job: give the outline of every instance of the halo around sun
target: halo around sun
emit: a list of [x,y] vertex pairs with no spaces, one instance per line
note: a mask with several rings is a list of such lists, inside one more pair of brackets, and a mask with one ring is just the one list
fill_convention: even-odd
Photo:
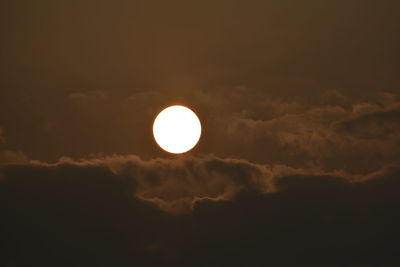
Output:
[[156,143],[165,151],[176,154],[184,153],[192,149],[199,141],[201,134],[201,124],[199,119],[195,113],[190,109],[184,106],[179,105],[175,105],[166,108],[159,113],[154,121],[153,128],[153,133]]

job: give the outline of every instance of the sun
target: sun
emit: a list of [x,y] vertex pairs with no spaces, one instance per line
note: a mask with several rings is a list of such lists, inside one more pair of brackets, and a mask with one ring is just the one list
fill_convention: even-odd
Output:
[[159,113],[154,121],[153,128],[153,133],[156,143],[164,150],[170,153],[179,154],[184,153],[192,149],[199,141],[201,134],[201,124],[199,119],[195,113],[190,109],[184,106],[179,105],[175,105],[166,108]]

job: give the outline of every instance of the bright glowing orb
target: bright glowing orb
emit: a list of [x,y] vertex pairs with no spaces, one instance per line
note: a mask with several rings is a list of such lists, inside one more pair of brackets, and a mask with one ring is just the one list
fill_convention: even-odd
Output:
[[186,152],[193,148],[199,141],[201,133],[201,124],[199,119],[193,111],[186,107],[178,105],[174,105],[165,109],[158,114],[153,125],[153,133],[155,140],[160,147],[166,151],[171,153],[178,154]]

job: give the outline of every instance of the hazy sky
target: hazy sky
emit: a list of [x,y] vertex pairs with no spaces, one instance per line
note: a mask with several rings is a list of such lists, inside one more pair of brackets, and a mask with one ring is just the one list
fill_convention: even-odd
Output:
[[[388,0],[310,1],[226,1],[112,1],[96,0],[68,1],[5,1],[0,2],[0,210],[1,217],[0,266],[240,266],[296,266],[300,263],[317,263],[321,266],[394,266],[400,262],[394,241],[400,237],[397,227],[400,221],[395,209],[399,200],[400,128],[400,23],[398,14],[400,2]],[[161,150],[154,141],[151,129],[154,118],[163,108],[175,104],[187,105],[197,113],[203,125],[203,136],[195,149],[182,156],[173,156]]]

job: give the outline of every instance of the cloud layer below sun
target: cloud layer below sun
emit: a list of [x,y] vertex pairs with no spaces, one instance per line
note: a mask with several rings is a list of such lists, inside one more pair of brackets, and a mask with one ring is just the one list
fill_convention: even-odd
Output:
[[[76,161],[69,158],[62,158],[59,162],[51,164],[37,161],[28,161],[24,163],[3,165],[2,178],[8,180],[18,179],[18,177],[27,175],[32,177],[32,182],[37,177],[53,177],[54,180],[72,178],[76,176],[83,177],[87,171],[103,172],[114,179],[126,184],[126,190],[131,192],[132,196],[154,204],[164,211],[175,213],[184,213],[191,212],[195,204],[202,201],[229,201],[237,195],[242,193],[261,194],[272,194],[280,191],[277,185],[282,177],[308,175],[326,177],[337,177],[348,183],[362,183],[376,177],[387,168],[396,165],[389,165],[368,174],[352,174],[344,171],[324,172],[317,169],[310,169],[295,168],[283,165],[267,165],[257,164],[244,160],[224,158],[219,158],[212,155],[201,157],[184,156],[174,159],[157,159],[146,161],[134,155],[128,156],[114,156]],[[96,176],[91,179],[89,186],[96,186]]]
[[400,222],[397,210],[400,166],[389,165],[369,174],[355,175],[343,172],[328,173],[309,169],[298,169],[280,165],[275,166],[256,164],[243,160],[220,158],[211,155],[203,157],[182,157],[178,159],[156,159],[147,161],[133,155],[89,159],[77,161],[67,158],[51,164],[36,161],[2,166],[0,184],[0,211],[3,217],[0,229],[5,242],[1,243],[0,260],[11,260],[20,266],[41,262],[42,266],[69,266],[70,262],[78,262],[87,266],[130,266],[134,264],[144,266],[192,266],[199,267],[207,265],[256,266],[267,264],[289,265],[301,262],[325,263],[328,257],[331,263],[344,264],[381,263],[383,257],[387,263],[399,262],[394,249],[398,235],[397,226]]

